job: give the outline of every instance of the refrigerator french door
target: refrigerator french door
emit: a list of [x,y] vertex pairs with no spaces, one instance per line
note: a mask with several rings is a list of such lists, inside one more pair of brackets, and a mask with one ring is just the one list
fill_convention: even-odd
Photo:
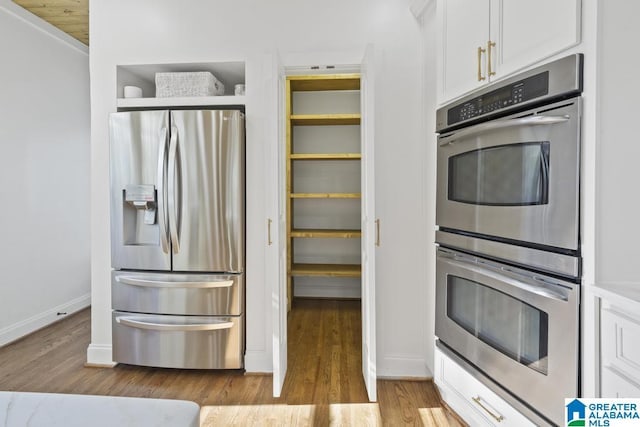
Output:
[[114,362],[159,367],[205,369],[239,368],[243,367],[244,337],[245,149],[244,138],[244,114],[235,110],[168,110],[164,111],[140,111],[115,113],[110,116],[112,265],[113,351]]

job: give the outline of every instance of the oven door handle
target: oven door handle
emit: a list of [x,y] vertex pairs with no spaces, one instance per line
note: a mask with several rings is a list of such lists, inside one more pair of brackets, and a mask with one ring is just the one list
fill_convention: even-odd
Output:
[[[567,302],[568,300],[568,296],[560,292],[555,292],[549,289],[521,282],[487,268],[480,268],[475,265],[475,263],[463,260],[458,260],[448,259],[446,262],[452,265],[481,275],[488,276],[496,280],[507,284],[523,291],[553,300]],[[561,285],[557,285],[544,279],[544,283],[551,286],[563,286]],[[537,280],[535,276],[531,276],[531,280]]]
[[467,128],[456,132],[448,136],[442,137],[443,141],[438,144],[441,146],[449,145],[454,143],[459,139],[501,129],[513,127],[526,126],[551,125],[566,122],[570,120],[570,116],[566,115],[558,116],[541,116],[533,116],[514,119],[501,120],[491,121]]

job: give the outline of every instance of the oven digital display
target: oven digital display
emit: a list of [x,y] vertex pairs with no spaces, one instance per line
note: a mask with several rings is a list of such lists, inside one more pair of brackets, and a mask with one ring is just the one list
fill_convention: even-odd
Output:
[[480,106],[488,106],[496,103],[502,101],[509,99],[512,95],[512,87],[508,87],[503,89],[492,92],[486,96],[480,98]]

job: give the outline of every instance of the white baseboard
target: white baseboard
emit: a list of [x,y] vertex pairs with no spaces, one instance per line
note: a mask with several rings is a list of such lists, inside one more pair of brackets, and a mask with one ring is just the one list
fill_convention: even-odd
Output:
[[359,280],[341,281],[335,281],[331,282],[327,281],[307,281],[303,282],[299,280],[295,283],[294,296],[299,297],[324,298],[361,298],[361,284]]
[[393,379],[397,378],[408,379],[412,378],[419,379],[431,378],[433,375],[427,367],[425,359],[406,356],[387,356],[389,357],[378,358],[376,365],[377,374],[377,378],[384,379]]
[[[52,308],[29,318],[8,326],[0,330],[0,347],[36,331],[57,321],[69,315],[89,306],[91,301],[90,294],[86,294],[68,302]],[[68,313],[65,315],[60,315],[57,313]]]
[[264,351],[246,351],[245,356],[245,371],[249,373],[273,373],[273,363],[272,354]]
[[112,367],[117,364],[113,361],[112,345],[95,344],[91,343],[87,349],[87,361],[86,366],[105,367]]

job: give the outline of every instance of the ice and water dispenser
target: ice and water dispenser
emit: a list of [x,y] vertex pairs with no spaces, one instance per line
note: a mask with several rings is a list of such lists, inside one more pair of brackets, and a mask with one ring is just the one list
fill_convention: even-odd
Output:
[[123,213],[123,223],[124,243],[127,245],[155,245],[159,244],[159,230],[157,224],[157,193],[154,185],[146,185],[127,185],[123,190],[123,201],[122,205]]

